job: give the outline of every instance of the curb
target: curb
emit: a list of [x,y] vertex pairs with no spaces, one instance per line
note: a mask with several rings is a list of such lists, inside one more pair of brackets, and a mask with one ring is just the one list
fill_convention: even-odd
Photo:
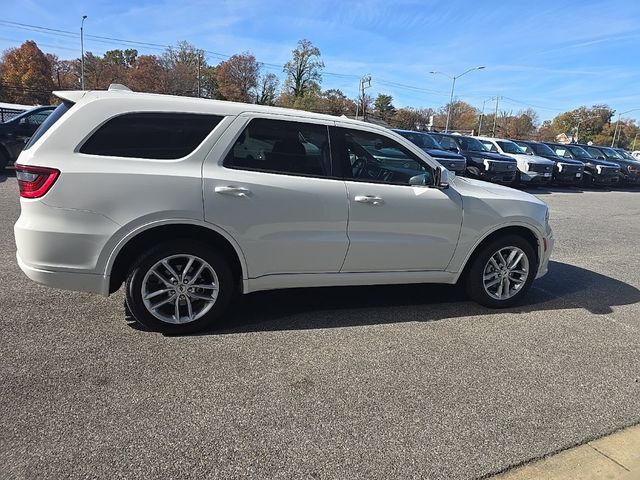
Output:
[[533,462],[515,468],[489,478],[493,480],[600,480],[640,480],[640,424],[598,439]]

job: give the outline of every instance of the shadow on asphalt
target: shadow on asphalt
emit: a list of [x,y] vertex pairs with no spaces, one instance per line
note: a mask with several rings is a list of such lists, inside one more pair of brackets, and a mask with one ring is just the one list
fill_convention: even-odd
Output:
[[[583,308],[594,314],[611,314],[613,306],[640,303],[640,290],[626,283],[586,269],[563,263],[551,262],[548,274],[535,282],[527,295],[523,305],[503,310],[488,309],[468,300],[460,287],[448,285],[434,285],[424,284],[294,289],[252,293],[241,297],[230,309],[223,324],[217,329],[199,335],[227,334],[247,332],[334,328],[420,321],[430,321],[491,314],[502,312],[517,313]],[[129,316],[130,326],[135,329],[142,328]]]
[[617,186],[591,186],[581,185],[571,186],[553,185],[535,186],[521,185],[516,188],[518,189],[534,195],[543,195],[555,193],[573,193],[596,192],[606,192],[610,191],[621,192],[640,193],[640,186],[627,185]]

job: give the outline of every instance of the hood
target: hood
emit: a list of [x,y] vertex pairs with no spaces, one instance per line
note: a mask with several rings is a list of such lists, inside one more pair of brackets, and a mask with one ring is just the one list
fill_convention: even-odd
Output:
[[616,163],[609,161],[591,158],[581,158],[580,160],[586,163],[598,166],[613,167],[618,167],[620,166]]
[[531,155],[523,153],[524,154],[515,154],[507,153],[507,155],[519,161],[527,162],[531,163],[550,164],[554,163],[552,161],[543,157],[535,155]]
[[490,194],[491,196],[525,201],[534,203],[546,206],[546,204],[533,195],[516,189],[501,185],[487,182],[467,177],[456,176],[454,180],[456,188],[463,194],[470,194],[474,195],[479,193],[482,195]]
[[425,148],[426,153],[434,157],[452,160],[463,160],[466,158],[462,155],[449,151],[438,149],[433,149]]

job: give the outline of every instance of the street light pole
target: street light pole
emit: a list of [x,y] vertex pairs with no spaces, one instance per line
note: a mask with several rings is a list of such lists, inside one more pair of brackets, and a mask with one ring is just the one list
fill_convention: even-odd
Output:
[[485,66],[477,66],[472,68],[471,68],[462,73],[458,75],[452,76],[442,72],[436,71],[432,71],[428,73],[433,74],[439,74],[444,76],[452,80],[452,86],[451,91],[450,100],[447,111],[447,117],[446,121],[445,132],[449,132],[449,126],[451,113],[451,109],[453,101],[454,96],[455,84],[457,79],[470,72],[476,70],[480,70],[485,68]]
[[81,36],[81,89],[85,91],[84,69],[84,54],[83,33],[83,28],[84,22],[87,17],[87,15],[83,15],[82,18],[81,26],[80,30]]

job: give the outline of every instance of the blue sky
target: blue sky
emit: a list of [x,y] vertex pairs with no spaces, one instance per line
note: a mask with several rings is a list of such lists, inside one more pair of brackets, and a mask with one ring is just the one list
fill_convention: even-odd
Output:
[[[543,120],[579,106],[605,103],[620,112],[640,107],[640,2],[627,0],[591,1],[515,1],[355,0],[329,1],[243,0],[215,1],[195,0],[97,1],[22,0],[4,3],[0,27],[0,50],[19,45],[23,40],[34,39],[44,51],[66,58],[79,57],[79,36],[38,32],[5,24],[3,20],[79,33],[80,17],[86,13],[85,34],[164,45],[186,40],[207,51],[209,63],[216,64],[225,55],[249,51],[260,61],[271,64],[266,70],[281,74],[277,66],[286,62],[299,39],[307,38],[320,48],[325,65],[323,88],[339,88],[350,97],[355,97],[360,76],[372,74],[370,94],[385,93],[393,96],[395,106],[439,107],[448,101],[452,81],[442,76],[428,73],[435,70],[457,75],[474,66],[485,65],[485,70],[471,72],[456,81],[456,97],[481,108],[485,100],[489,111],[492,97],[502,95],[501,109],[517,111],[530,106],[536,109]],[[100,54],[110,49],[132,47],[119,41],[108,43],[85,37],[85,50]],[[160,53],[160,48],[137,46],[141,53]],[[640,110],[624,114],[622,118],[640,118]]]

